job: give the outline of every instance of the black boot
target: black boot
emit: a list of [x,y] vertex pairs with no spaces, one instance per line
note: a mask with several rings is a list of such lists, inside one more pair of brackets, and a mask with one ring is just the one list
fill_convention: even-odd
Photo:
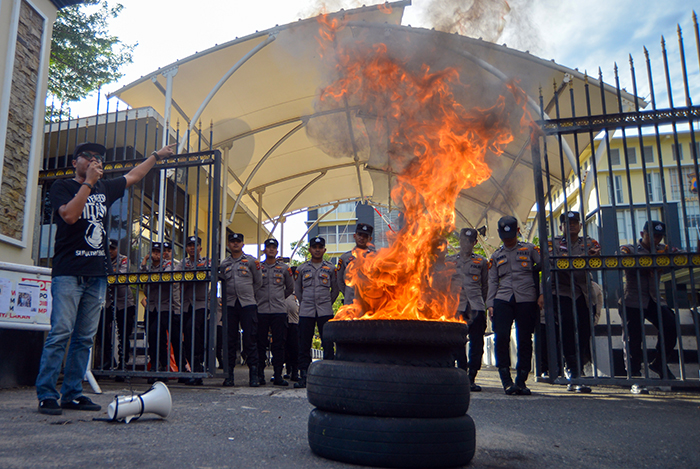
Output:
[[234,373],[233,368],[230,368],[228,376],[224,381],[221,386],[228,387],[233,387],[234,385]]
[[306,388],[307,372],[307,370],[300,370],[300,377],[299,381],[294,384],[294,388]]
[[260,370],[258,370],[258,380],[260,385],[266,385],[265,375],[264,372],[264,368]]
[[249,366],[249,387],[258,387],[260,386],[260,382],[258,372],[257,365],[251,365],[253,366]]
[[516,394],[517,390],[514,384],[510,373],[510,369],[506,367],[502,367],[498,369],[504,390],[507,395],[511,395]]
[[292,367],[289,373],[290,374],[290,378],[289,379],[294,382],[298,382],[300,380],[299,371],[296,367]]
[[525,383],[529,375],[529,372],[525,370],[516,370],[516,378],[515,382],[516,392],[519,395],[531,395],[531,390],[527,387]]
[[473,392],[481,392],[482,390],[481,386],[475,384],[475,379],[478,372],[478,370],[474,370],[474,371],[470,370],[469,373],[470,387],[470,391]]
[[282,367],[279,367],[274,369],[273,384],[276,386],[288,386],[289,384],[282,376]]
[[578,370],[576,356],[575,355],[571,356],[566,356],[565,361],[567,365],[570,383],[567,386],[567,391],[579,393],[591,393],[591,387],[581,384],[573,384],[570,380],[580,378],[580,374]]

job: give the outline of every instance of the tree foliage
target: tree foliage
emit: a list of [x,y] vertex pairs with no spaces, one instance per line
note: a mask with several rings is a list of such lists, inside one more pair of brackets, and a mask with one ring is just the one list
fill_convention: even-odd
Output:
[[54,24],[50,60],[48,87],[49,95],[63,104],[81,99],[105,84],[118,80],[122,75],[119,70],[124,65],[132,62],[133,50],[137,44],[129,45],[122,43],[118,37],[110,35],[108,31],[108,20],[117,17],[124,7],[120,4],[110,7],[107,1],[91,0],[84,5],[72,6],[60,10]]

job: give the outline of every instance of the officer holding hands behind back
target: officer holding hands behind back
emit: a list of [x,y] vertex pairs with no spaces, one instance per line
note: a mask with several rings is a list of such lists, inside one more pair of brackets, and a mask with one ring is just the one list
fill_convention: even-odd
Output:
[[295,278],[295,293],[300,303],[299,316],[299,368],[301,376],[299,382],[295,383],[294,388],[305,388],[308,368],[311,362],[311,350],[315,327],[318,327],[323,349],[323,360],[334,360],[334,343],[324,340],[323,327],[334,316],[333,305],[339,294],[339,289],[334,265],[330,262],[322,259],[326,251],[325,244],[325,239],[321,237],[315,237],[310,240],[309,250],[311,259],[297,267]]

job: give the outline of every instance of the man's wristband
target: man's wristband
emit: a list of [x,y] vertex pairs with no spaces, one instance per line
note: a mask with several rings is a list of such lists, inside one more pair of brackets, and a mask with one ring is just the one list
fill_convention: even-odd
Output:
[[155,157],[156,161],[160,161],[161,158],[160,157],[157,152],[158,151],[153,151],[151,155],[153,155]]
[[93,190],[94,186],[86,182],[82,182],[84,183],[81,183],[81,185],[84,185],[90,188],[90,190]]

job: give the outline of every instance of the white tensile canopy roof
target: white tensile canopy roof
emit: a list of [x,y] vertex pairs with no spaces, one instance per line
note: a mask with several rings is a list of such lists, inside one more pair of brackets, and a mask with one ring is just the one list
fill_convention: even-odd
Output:
[[[211,132],[213,147],[222,150],[226,163],[224,172],[228,194],[224,208],[227,223],[237,201],[250,214],[259,214],[261,223],[308,208],[361,199],[376,205],[392,206],[388,195],[392,186],[394,169],[386,153],[341,126],[326,137],[318,137],[328,123],[361,118],[354,109],[319,110],[316,101],[319,94],[338,74],[319,58],[318,18],[310,18],[221,44],[159,69],[112,93],[131,106],[162,109],[172,128],[176,122],[202,126],[203,147],[208,147]],[[586,109],[583,74],[532,55],[468,37],[399,25],[408,0],[329,14],[328,19],[343,19],[348,25],[337,34],[336,44],[363,38],[387,43],[390,49],[395,46],[406,60],[424,60],[433,69],[455,67],[470,91],[460,98],[466,107],[491,106],[506,82],[515,79],[530,98],[529,112],[538,120],[540,88],[546,113],[554,113],[554,95],[559,92],[559,116],[571,117],[572,107],[566,84],[574,88],[579,115]],[[524,223],[535,202],[532,160],[526,132],[515,136],[503,155],[486,158],[493,172],[488,182],[463,191],[456,207],[458,227],[494,226],[502,215],[513,215]],[[547,145],[550,153],[550,183],[560,185],[559,155],[558,145]],[[618,112],[616,91],[605,85],[607,112]],[[591,102],[591,113],[601,113],[600,91]],[[330,150],[350,140],[352,150],[338,153]],[[196,151],[200,142],[193,131],[189,141],[190,151]],[[564,174],[568,174],[575,154],[566,153]],[[623,99],[630,102],[634,97],[623,92]],[[589,79],[591,87],[598,88],[598,81]],[[227,226],[236,231],[236,218]],[[515,122],[522,116],[522,111],[512,116]],[[172,108],[166,104],[171,95]]]

